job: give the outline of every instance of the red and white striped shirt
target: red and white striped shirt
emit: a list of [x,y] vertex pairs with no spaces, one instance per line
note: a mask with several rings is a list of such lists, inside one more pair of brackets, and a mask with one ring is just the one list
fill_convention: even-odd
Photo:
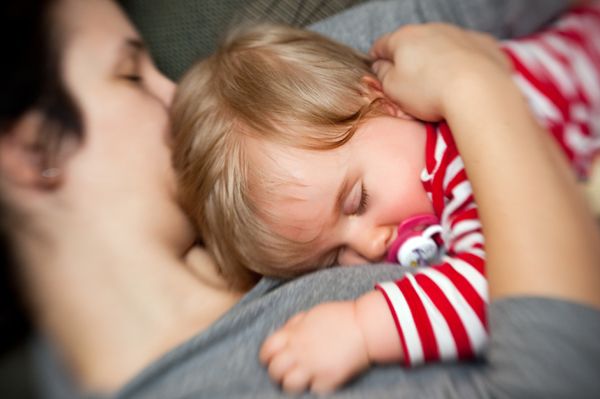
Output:
[[[426,125],[426,166],[422,173],[421,179],[443,228],[442,241],[446,253],[439,264],[419,269],[397,281],[380,283],[376,287],[384,294],[395,320],[407,365],[412,366],[431,361],[472,358],[484,349],[487,339],[486,305],[488,301],[488,288],[485,276],[485,263],[484,240],[470,183],[448,126],[444,123]],[[524,39],[503,42],[503,48],[514,65],[514,79],[527,99],[539,122],[551,132],[580,176],[585,178],[590,170],[592,158],[600,152],[600,3],[591,6],[578,8],[566,14],[547,30]]]

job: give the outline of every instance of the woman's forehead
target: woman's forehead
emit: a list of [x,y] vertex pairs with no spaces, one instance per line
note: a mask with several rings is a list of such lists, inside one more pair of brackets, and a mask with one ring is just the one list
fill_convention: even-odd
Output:
[[69,88],[76,97],[87,96],[90,92],[98,89],[97,85],[103,83],[114,71],[119,63],[126,58],[130,47],[128,43],[136,42],[141,43],[140,37],[119,7],[112,0],[63,0],[58,9],[64,43],[62,68],[66,83]]
[[57,16],[59,25],[63,32],[69,42],[74,42],[84,41],[91,45],[100,45],[114,41],[122,41],[124,37],[131,38],[139,38],[138,34],[133,26],[124,13],[113,0],[61,0],[57,6]]

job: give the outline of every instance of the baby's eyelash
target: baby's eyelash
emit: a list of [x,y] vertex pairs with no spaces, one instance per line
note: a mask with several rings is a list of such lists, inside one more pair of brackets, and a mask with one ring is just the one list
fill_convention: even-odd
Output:
[[364,213],[365,212],[368,205],[368,201],[369,197],[368,193],[365,188],[363,184],[361,187],[361,193],[360,202],[358,207],[355,213],[356,215],[360,215]]

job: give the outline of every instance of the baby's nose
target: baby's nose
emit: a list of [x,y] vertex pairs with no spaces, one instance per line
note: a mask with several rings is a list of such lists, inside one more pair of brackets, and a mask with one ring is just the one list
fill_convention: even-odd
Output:
[[372,262],[383,260],[393,236],[394,226],[378,226],[362,232],[351,240],[349,247],[363,257]]

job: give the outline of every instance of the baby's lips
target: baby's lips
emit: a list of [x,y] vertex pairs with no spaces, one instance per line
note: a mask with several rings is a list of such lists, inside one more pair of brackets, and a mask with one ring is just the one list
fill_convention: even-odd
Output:
[[388,249],[386,256],[386,262],[393,263],[398,263],[397,254],[404,240],[405,239],[398,234],[397,233],[396,237]]

